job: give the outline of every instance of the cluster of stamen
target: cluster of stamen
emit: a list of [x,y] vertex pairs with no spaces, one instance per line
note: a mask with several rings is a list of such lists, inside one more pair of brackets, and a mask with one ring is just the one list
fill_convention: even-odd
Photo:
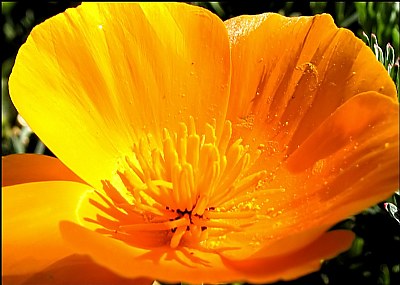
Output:
[[[125,157],[126,166],[118,174],[131,198],[129,202],[121,196],[111,191],[109,196],[113,203],[109,202],[108,214],[118,208],[118,214],[111,214],[118,222],[108,222],[107,226],[116,237],[134,235],[140,232],[164,232],[170,245],[173,249],[183,243],[198,243],[208,238],[209,229],[217,229],[225,232],[242,230],[238,220],[250,218],[255,215],[253,211],[238,211],[229,206],[229,202],[238,197],[254,190],[260,180],[265,174],[265,170],[249,174],[249,168],[258,158],[261,151],[253,153],[251,158],[247,148],[243,146],[241,138],[231,142],[232,134],[231,121],[226,121],[221,135],[217,138],[215,124],[206,124],[204,134],[200,135],[196,130],[194,119],[190,118],[188,125],[180,122],[178,132],[174,133],[164,128],[162,146],[157,145],[150,135],[142,139],[133,146],[133,156]],[[97,221],[94,221],[104,227],[106,223]],[[111,212],[110,207],[116,207]]]

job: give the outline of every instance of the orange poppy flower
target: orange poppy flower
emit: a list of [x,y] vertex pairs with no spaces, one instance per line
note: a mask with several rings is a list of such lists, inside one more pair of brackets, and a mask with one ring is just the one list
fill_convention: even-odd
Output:
[[289,18],[273,13],[237,17],[224,22],[207,10],[181,3],[86,3],[56,16],[37,26],[19,51],[9,82],[11,97],[17,109],[36,133],[59,159],[36,155],[14,155],[3,157],[3,275],[21,275],[53,268],[56,261],[62,260],[58,268],[79,272],[80,264],[92,275],[107,269],[108,275],[129,278],[145,277],[170,282],[209,283],[239,281],[258,283],[292,279],[319,269],[322,260],[333,257],[349,248],[354,236],[352,232],[342,230],[328,231],[335,223],[390,196],[398,186],[398,104],[395,85],[368,47],[348,30],[337,28],[329,15]]

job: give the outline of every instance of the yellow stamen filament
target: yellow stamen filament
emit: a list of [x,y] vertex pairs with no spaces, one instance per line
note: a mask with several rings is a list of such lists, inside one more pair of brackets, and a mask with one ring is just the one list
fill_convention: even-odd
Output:
[[175,232],[172,237],[170,243],[171,248],[177,248],[182,238],[186,231],[186,228],[182,227],[179,227]]
[[190,225],[190,221],[187,219],[178,219],[178,220],[163,222],[165,223],[151,223],[137,224],[120,226],[120,230],[124,232],[150,231],[169,230],[175,228],[181,227],[185,227],[185,228]]
[[[226,121],[220,136],[216,135],[216,121],[204,125],[204,134],[197,133],[194,117],[190,117],[188,124],[180,122],[176,132],[167,129],[163,130],[162,142],[156,142],[151,135],[141,139],[132,146],[133,156],[124,158],[125,165],[117,174],[125,186],[130,202],[125,197],[120,205],[123,212],[119,210],[118,203],[105,201],[108,207],[103,206],[96,202],[94,204],[103,210],[117,221],[102,219],[90,220],[102,225],[116,238],[121,237],[128,241],[130,234],[134,235],[138,232],[169,232],[169,246],[175,248],[186,242],[194,242],[198,243],[208,237],[208,229],[212,230],[214,236],[218,232],[225,234],[234,231],[241,231],[244,225],[251,224],[257,214],[254,209],[243,210],[234,206],[250,200],[255,196],[257,184],[266,175],[265,171],[252,172],[248,171],[260,155],[262,151],[257,151],[251,157],[247,146],[242,145],[242,138],[231,142],[232,134],[232,125],[230,121]],[[132,238],[135,242],[140,239]],[[135,218],[129,222],[131,216]]]

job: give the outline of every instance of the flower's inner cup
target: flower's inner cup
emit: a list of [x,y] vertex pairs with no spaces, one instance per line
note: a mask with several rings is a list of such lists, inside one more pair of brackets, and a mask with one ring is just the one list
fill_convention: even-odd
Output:
[[[232,127],[230,121],[226,121],[221,136],[216,137],[215,126],[207,123],[204,134],[197,133],[194,120],[190,118],[188,125],[181,123],[177,133],[164,129],[162,148],[150,147],[151,135],[134,145],[132,157],[125,157],[125,168],[118,172],[119,177],[126,189],[118,189],[109,182],[103,182],[107,198],[98,192],[98,194],[108,206],[107,207],[91,199],[91,203],[101,209],[108,217],[98,215],[96,220],[85,218],[102,226],[96,230],[133,245],[143,247],[168,245],[172,248],[183,246],[205,245],[207,239],[211,238],[222,239],[229,232],[242,231],[244,227],[254,224],[259,206],[250,202],[257,195],[262,194],[263,190],[255,191],[266,173],[265,171],[248,171],[260,155],[261,150],[250,154],[247,147],[243,145],[241,139],[232,140]],[[122,195],[125,191],[129,195]],[[213,246],[208,243],[206,247]]]

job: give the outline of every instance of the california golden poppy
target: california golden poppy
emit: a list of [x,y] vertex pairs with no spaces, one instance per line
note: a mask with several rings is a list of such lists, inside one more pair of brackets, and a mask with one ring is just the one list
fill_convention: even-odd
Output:
[[14,155],[3,157],[3,275],[14,275],[38,272],[59,260],[78,254],[88,255],[96,264],[123,278],[145,277],[169,282],[208,283],[239,281],[261,283],[292,279],[319,269],[322,260],[333,257],[350,247],[354,234],[343,230],[328,231],[335,223],[388,197],[398,186],[398,104],[395,85],[368,47],[348,30],[337,28],[329,15],[289,18],[270,13],[237,17],[224,22],[207,10],[181,3],[85,3],[52,18],[37,26],[19,51],[9,82],[11,97],[18,111],[58,159],[35,155]]

